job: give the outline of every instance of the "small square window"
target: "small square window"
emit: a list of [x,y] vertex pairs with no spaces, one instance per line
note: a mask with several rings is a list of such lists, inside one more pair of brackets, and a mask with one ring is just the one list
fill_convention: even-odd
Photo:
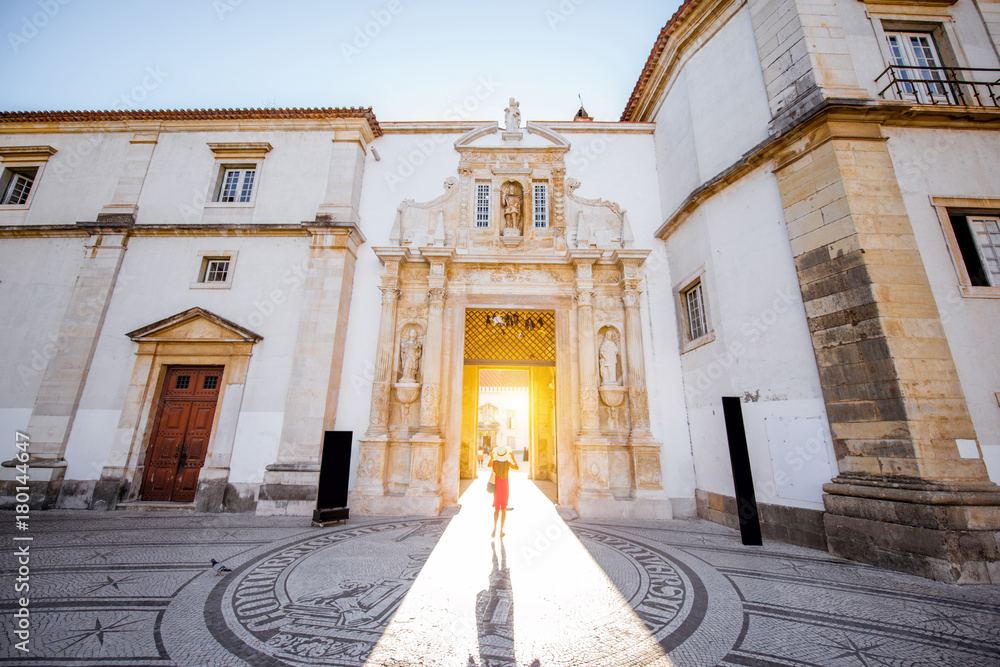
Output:
[[482,228],[489,227],[490,217],[490,183],[476,183],[476,199],[475,222],[476,227]]
[[205,376],[203,384],[203,390],[213,390],[217,388],[218,384],[218,376]]
[[224,258],[205,258],[205,268],[202,280],[204,282],[226,283],[228,280],[230,265],[230,258],[226,257]]
[[252,167],[224,167],[217,199],[221,203],[251,203],[256,171],[256,166]]
[[197,271],[191,286],[192,288],[203,289],[228,289],[232,284],[237,255],[237,250],[206,250],[199,253]]
[[548,228],[548,184],[543,182],[541,183],[535,183],[533,187],[533,219],[535,228]]
[[188,389],[190,384],[190,375],[181,375],[177,377],[175,385],[175,389]]
[[0,182],[0,190],[2,197],[0,204],[7,205],[24,205],[27,201],[37,173],[38,167],[28,167],[24,168],[10,168],[4,169]]

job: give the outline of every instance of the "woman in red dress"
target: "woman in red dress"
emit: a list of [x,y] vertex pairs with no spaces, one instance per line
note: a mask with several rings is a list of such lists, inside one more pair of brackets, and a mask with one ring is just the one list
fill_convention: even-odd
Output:
[[504,446],[498,446],[491,451],[490,460],[488,466],[493,468],[495,478],[494,503],[494,527],[491,536],[496,537],[496,527],[498,516],[500,519],[501,537],[505,536],[503,530],[509,495],[509,484],[508,473],[510,469],[519,470],[510,449]]

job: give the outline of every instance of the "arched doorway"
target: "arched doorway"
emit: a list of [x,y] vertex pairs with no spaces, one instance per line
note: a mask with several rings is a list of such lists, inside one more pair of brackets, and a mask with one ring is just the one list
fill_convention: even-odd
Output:
[[545,310],[467,309],[465,315],[461,456],[460,475],[463,479],[475,478],[478,454],[487,440],[491,446],[506,445],[515,450],[531,479],[557,482],[557,460],[555,429],[556,342],[554,312]]

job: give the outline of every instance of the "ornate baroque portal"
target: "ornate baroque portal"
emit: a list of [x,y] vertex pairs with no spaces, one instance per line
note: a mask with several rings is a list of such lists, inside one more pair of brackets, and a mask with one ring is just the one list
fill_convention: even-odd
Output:
[[[446,178],[443,195],[425,204],[407,200],[400,203],[388,246],[373,249],[383,264],[382,301],[369,427],[361,442],[358,473],[351,508],[371,514],[434,514],[458,503],[459,477],[474,474],[475,425],[478,419],[476,402],[463,401],[463,384],[471,367],[508,360],[467,358],[466,327],[477,312],[516,313],[521,328],[546,321],[554,341],[554,382],[551,369],[536,393],[546,396],[556,423],[545,427],[556,458],[539,474],[556,475],[559,505],[575,507],[582,516],[670,517],[670,508],[661,486],[660,445],[650,434],[640,320],[640,267],[650,250],[634,248],[626,215],[617,203],[575,196],[579,183],[565,177],[569,142],[551,129],[529,122],[524,129],[534,136],[526,143],[519,119],[510,120],[500,142],[496,123],[472,130],[454,143],[460,157],[457,177]],[[516,355],[523,366],[533,361]]]

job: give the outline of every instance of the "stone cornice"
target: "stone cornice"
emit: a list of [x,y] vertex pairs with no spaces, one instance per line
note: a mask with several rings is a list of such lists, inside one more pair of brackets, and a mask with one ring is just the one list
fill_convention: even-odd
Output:
[[262,224],[205,225],[197,224],[149,224],[130,226],[111,226],[94,223],[81,223],[73,225],[16,225],[0,226],[0,238],[35,238],[86,237],[95,234],[123,234],[136,237],[250,237],[254,236],[271,237],[308,237],[313,233],[304,224],[316,227],[314,222],[293,225],[285,224],[266,225]]
[[[705,201],[769,160],[774,160],[779,167],[784,166],[829,140],[839,136],[884,141],[881,126],[905,127],[1000,130],[1000,107],[968,107],[921,105],[895,101],[878,101],[849,98],[828,100],[798,122],[776,135],[765,140],[746,153],[736,162],[694,190],[654,233],[656,237],[664,240],[695,210]],[[794,146],[798,143],[803,144],[797,150]]]
[[74,111],[46,111],[0,112],[0,132],[52,131],[52,125],[85,126],[132,127],[141,124],[147,126],[160,124],[162,130],[178,129],[191,130],[191,124],[201,125],[207,122],[209,127],[222,126],[227,127],[243,123],[258,124],[319,122],[334,126],[342,121],[360,121],[368,125],[373,137],[380,136],[382,132],[371,108],[353,108],[240,109],[150,110]]
[[271,144],[267,142],[251,142],[227,143],[209,142],[207,145],[215,155],[217,159],[262,159],[266,154],[272,150]]
[[45,145],[41,146],[0,146],[0,159],[4,162],[38,162],[47,161],[50,156],[55,154],[57,150],[50,146]]

